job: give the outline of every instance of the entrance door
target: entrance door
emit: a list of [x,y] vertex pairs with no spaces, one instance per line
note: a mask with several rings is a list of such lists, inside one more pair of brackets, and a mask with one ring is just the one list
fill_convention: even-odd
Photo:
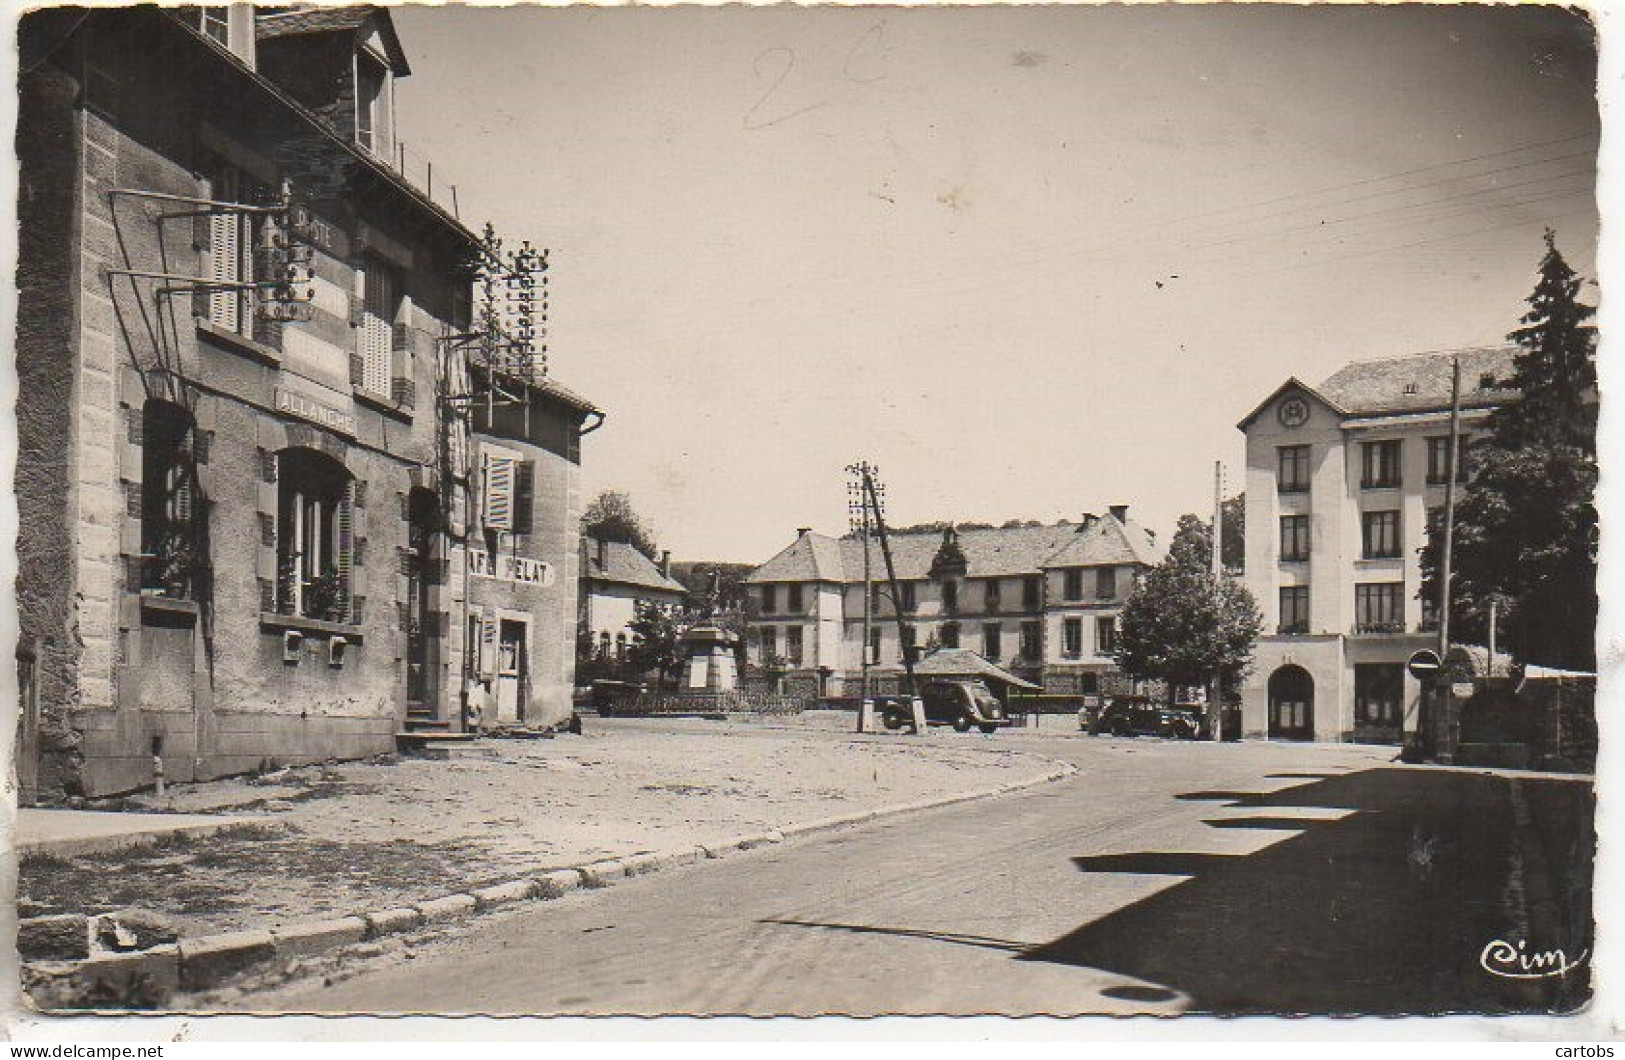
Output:
[[18,805],[31,806],[37,801],[38,747],[38,720],[39,700],[37,686],[37,661],[33,648],[19,645],[16,656],[20,713],[18,738],[15,747],[17,780],[19,789]]
[[408,714],[433,718],[438,715],[438,697],[435,693],[433,677],[436,660],[431,656],[430,569],[438,520],[437,499],[431,491],[414,488],[409,499],[409,541],[407,557],[407,593],[406,666]]
[[526,649],[528,623],[522,620],[503,618],[499,625],[496,696],[496,715],[498,723],[518,723],[523,719],[527,680]]
[[1287,665],[1276,670],[1269,680],[1269,737],[1273,739],[1308,741],[1313,739],[1313,679],[1307,671],[1297,665]]

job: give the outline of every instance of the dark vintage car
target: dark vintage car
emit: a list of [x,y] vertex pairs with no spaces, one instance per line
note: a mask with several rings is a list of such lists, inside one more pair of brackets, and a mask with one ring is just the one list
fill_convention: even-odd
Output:
[[[927,725],[952,725],[957,731],[964,732],[976,727],[984,733],[991,733],[1012,723],[1003,705],[980,680],[967,678],[933,680],[924,684],[921,690]],[[911,707],[904,697],[882,697],[885,701],[877,700],[876,706],[887,729],[897,729],[911,722]]]
[[1079,720],[1092,735],[1106,734],[1120,736],[1148,735],[1182,739],[1197,739],[1200,725],[1189,712],[1155,704],[1144,697],[1134,696],[1115,697],[1091,722]]

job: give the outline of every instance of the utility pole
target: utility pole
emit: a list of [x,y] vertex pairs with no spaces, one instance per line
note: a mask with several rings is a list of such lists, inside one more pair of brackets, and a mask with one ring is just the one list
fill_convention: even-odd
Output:
[[1453,762],[1455,750],[1454,729],[1454,705],[1448,664],[1450,645],[1451,589],[1453,554],[1453,529],[1456,482],[1459,464],[1461,365],[1457,355],[1452,362],[1451,408],[1441,566],[1439,610],[1439,653],[1440,667],[1436,680],[1440,713],[1435,722],[1443,727],[1442,742],[1434,748],[1440,761]]
[[[1223,576],[1222,553],[1223,527],[1223,466],[1221,461],[1214,461],[1214,502],[1211,541],[1211,571],[1217,603],[1217,596]],[[1215,743],[1222,740],[1222,707],[1223,685],[1222,673],[1215,669],[1210,682],[1208,695],[1211,738]]]
[[874,730],[874,712],[870,681],[873,589],[870,550],[871,521],[865,483],[872,471],[866,460],[850,466],[845,469],[856,478],[848,484],[850,526],[857,532],[863,552],[863,615],[860,654],[861,663],[860,704],[858,732],[869,732]]
[[[905,674],[904,694],[911,700],[915,734],[923,735],[926,730],[923,702],[920,697],[914,670],[912,654],[905,645],[905,618],[900,603],[901,597],[885,524],[883,503],[884,487],[877,482],[878,468],[865,461],[847,467],[859,479],[860,491],[867,506],[869,518],[878,537],[885,566],[889,596],[892,602]],[[863,650],[869,651],[866,643]]]

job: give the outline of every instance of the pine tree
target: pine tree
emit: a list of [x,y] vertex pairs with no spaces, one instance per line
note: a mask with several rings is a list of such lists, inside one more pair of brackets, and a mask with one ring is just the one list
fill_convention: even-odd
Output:
[[1571,445],[1595,456],[1596,407],[1595,326],[1587,322],[1595,316],[1595,308],[1580,301],[1581,280],[1556,248],[1554,230],[1545,230],[1546,252],[1540,264],[1537,285],[1527,300],[1529,308],[1508,339],[1522,349],[1514,361],[1514,374],[1506,383],[1520,392],[1521,398],[1498,409],[1491,418],[1492,444],[1508,451],[1531,445]]
[[[1520,327],[1507,337],[1520,347],[1512,377],[1501,382],[1521,395],[1491,414],[1489,436],[1472,444],[1473,474],[1456,507],[1451,594],[1452,627],[1461,641],[1486,642],[1492,601],[1497,606],[1500,641],[1519,662],[1586,670],[1595,669],[1597,515],[1592,501],[1596,483],[1596,389],[1594,308],[1579,301],[1581,282],[1556,248],[1554,234],[1549,229],[1539,277]],[[1422,556],[1424,598],[1437,599],[1441,533],[1432,525]]]

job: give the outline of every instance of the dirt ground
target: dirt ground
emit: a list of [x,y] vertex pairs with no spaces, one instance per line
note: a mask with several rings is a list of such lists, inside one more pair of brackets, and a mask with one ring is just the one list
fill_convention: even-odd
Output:
[[1019,739],[934,731],[925,738],[849,735],[850,716],[810,717],[787,722],[648,721],[589,719],[586,734],[548,739],[483,741],[492,756],[436,761],[408,758],[288,769],[268,775],[173,787],[165,798],[133,799],[130,808],[260,815],[265,823],[199,840],[176,839],[149,848],[66,860],[43,855],[24,859],[19,877],[22,914],[108,911],[135,906],[173,918],[184,936],[314,919],[394,905],[583,862],[726,838],[740,833],[1032,778],[1053,768],[1051,761],[1022,753]]

